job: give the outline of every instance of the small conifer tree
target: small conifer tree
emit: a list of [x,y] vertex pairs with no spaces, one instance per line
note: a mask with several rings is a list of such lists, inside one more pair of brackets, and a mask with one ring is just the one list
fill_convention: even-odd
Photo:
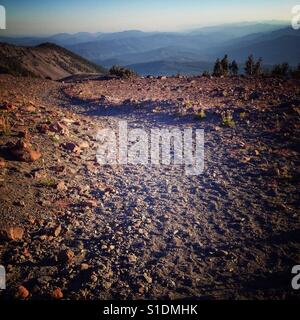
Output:
[[228,75],[229,67],[228,55],[226,54],[222,60],[221,59],[222,74],[223,76],[227,76]]
[[254,68],[255,66],[254,67],[255,62],[254,64],[254,59],[253,55],[250,55],[247,60],[245,64],[245,71],[246,75],[251,76],[254,74]]
[[215,63],[213,74],[214,76],[219,77],[223,74],[222,65],[219,59],[217,59]]
[[230,63],[229,68],[231,75],[235,76],[238,75],[239,68],[237,63],[234,59],[231,64]]

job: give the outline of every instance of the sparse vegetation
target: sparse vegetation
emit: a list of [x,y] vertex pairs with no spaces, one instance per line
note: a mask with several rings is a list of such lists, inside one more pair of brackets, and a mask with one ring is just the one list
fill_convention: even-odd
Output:
[[271,75],[273,76],[282,77],[287,77],[289,74],[290,68],[288,63],[281,63],[283,64],[279,64],[275,65],[271,71]]
[[257,62],[255,63],[254,68],[254,75],[257,76],[261,75],[262,73],[262,58],[259,58]]
[[234,59],[231,64],[228,59],[228,55],[226,54],[222,60],[220,62],[220,59],[217,59],[215,64],[214,69],[213,75],[217,77],[223,76],[225,77],[229,75],[235,76],[238,75],[239,68],[237,63]]
[[250,75],[250,76],[254,74],[254,59],[253,55],[250,55],[247,60],[245,64],[245,71],[246,75]]
[[246,112],[240,112],[239,115],[240,119],[243,120],[246,118]]
[[210,77],[210,72],[206,70],[202,73],[203,78],[204,77]]
[[223,72],[222,65],[219,58],[216,61],[214,68],[213,75],[214,76],[219,77],[223,75]]
[[222,115],[222,125],[225,126],[233,128],[235,127],[235,122],[234,120],[231,112],[228,111],[223,114]]
[[296,78],[300,78],[300,63],[299,63],[296,69],[292,71],[292,76]]
[[47,187],[54,187],[57,183],[55,179],[51,178],[46,178],[42,180],[39,183],[40,186]]
[[221,61],[221,65],[222,73],[223,76],[227,76],[229,71],[229,65],[228,56],[227,53]]
[[202,120],[206,118],[206,114],[204,109],[200,109],[202,110],[198,111],[197,115],[196,113],[196,118],[200,120]]
[[237,63],[234,59],[231,64],[229,66],[230,73],[233,77],[234,76],[238,75],[239,68]]
[[[294,70],[290,67],[288,63],[284,63],[275,65],[270,71],[266,70],[263,70],[263,62],[262,57],[255,61],[254,56],[250,55],[245,63],[244,71],[247,76],[251,76],[270,75],[276,77],[288,77],[289,75],[295,78],[300,78],[300,62]],[[237,76],[239,72],[239,67],[236,61],[234,60],[230,63],[228,59],[228,55],[225,55],[223,59],[221,60],[218,58],[215,63],[214,68],[212,75],[216,77],[221,77],[221,76],[225,77],[229,75],[233,76]],[[204,71],[202,76],[210,76],[210,73],[208,71]]]
[[251,76],[258,76],[262,74],[262,58],[259,58],[256,62],[254,59],[253,55],[250,55],[247,60],[245,64],[245,69],[244,67],[245,73],[246,75]]
[[123,78],[132,78],[137,77],[137,73],[130,69],[123,67],[115,65],[109,70],[109,74]]
[[185,103],[185,107],[188,109],[193,107],[194,104],[193,103],[191,100],[187,100]]

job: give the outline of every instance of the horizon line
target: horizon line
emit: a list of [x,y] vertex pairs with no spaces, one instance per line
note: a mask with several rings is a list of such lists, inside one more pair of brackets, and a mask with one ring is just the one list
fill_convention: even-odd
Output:
[[153,33],[181,33],[190,32],[198,29],[202,29],[212,27],[217,27],[234,25],[241,24],[253,24],[258,23],[272,24],[272,23],[280,25],[280,24],[285,25],[290,25],[290,20],[280,20],[272,19],[270,20],[250,20],[246,21],[230,22],[217,24],[213,23],[211,24],[201,25],[187,26],[178,31],[166,30],[154,30],[152,31],[140,29],[121,29],[117,31],[88,31],[66,32],[62,31],[54,33],[26,34],[15,34],[1,35],[1,33],[4,33],[8,30],[0,30],[0,36],[3,37],[49,37],[62,34],[70,35],[74,35],[82,33],[86,33],[94,35],[101,34],[109,34],[120,33],[131,32],[136,31],[134,32]]

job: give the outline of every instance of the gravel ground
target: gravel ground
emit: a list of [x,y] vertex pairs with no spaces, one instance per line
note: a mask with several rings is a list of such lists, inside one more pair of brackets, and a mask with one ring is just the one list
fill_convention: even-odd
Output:
[[[0,136],[5,167],[1,169],[1,228],[6,230],[8,226],[21,227],[25,235],[0,241],[0,260],[7,270],[7,290],[0,293],[4,298],[45,299],[168,299],[186,298],[207,299],[285,299],[298,298],[298,293],[291,288],[291,268],[299,262],[299,128],[300,96],[299,83],[295,80],[230,78],[226,79],[186,78],[87,81],[62,84],[46,81],[1,77],[0,100],[12,102],[17,109],[10,112],[11,132]],[[154,128],[164,129],[181,128],[205,129],[205,165],[203,175],[187,176],[182,166],[150,165],[126,165],[100,166],[95,160],[97,145],[95,135],[100,128],[116,128],[120,120],[127,120],[129,128],[142,128],[148,132]],[[28,163],[8,158],[9,142],[17,142],[23,127],[28,128],[29,133],[26,137],[41,153],[41,159]],[[35,111],[27,111],[31,101]],[[41,124],[47,124],[48,128],[41,130]]]

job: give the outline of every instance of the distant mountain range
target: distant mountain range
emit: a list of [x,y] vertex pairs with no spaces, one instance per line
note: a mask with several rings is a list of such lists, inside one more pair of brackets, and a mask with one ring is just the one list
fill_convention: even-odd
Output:
[[89,33],[83,32],[75,34],[58,34],[50,37],[38,38],[34,37],[12,38],[0,38],[0,41],[21,45],[37,45],[43,42],[52,42],[64,47],[93,62],[108,67],[117,64],[130,67],[142,75],[151,74],[155,75],[168,74],[191,74],[200,73],[207,69],[211,71],[216,58],[228,54],[231,59],[235,59],[242,64],[251,53],[257,58],[262,57],[265,65],[271,65],[283,62],[287,62],[294,66],[300,62],[300,30],[294,30],[285,22],[270,21],[272,22],[259,22],[229,24],[217,26],[201,28],[184,32],[144,32],[135,30],[113,33]]
[[95,74],[93,73],[101,74],[106,72],[105,69],[90,62],[69,51],[66,49],[54,44],[46,43],[33,47],[22,47],[4,43],[0,43],[0,73],[6,73],[18,76],[31,76],[56,80],[78,74]]

